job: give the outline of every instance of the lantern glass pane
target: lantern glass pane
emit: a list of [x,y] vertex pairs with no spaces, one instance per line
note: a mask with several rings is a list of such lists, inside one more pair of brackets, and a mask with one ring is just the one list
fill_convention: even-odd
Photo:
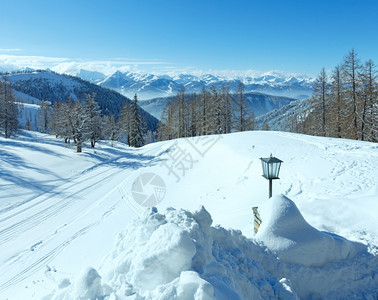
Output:
[[278,176],[278,169],[279,163],[274,163],[273,166],[273,175],[272,173],[273,178],[277,178]]
[[281,163],[275,163],[274,178],[278,178],[279,174],[280,167]]
[[263,175],[265,178],[268,178],[268,170],[267,166],[268,164],[266,162],[262,161]]
[[273,178],[273,165],[275,164],[268,164],[268,178]]
[[276,164],[278,165],[277,170],[277,178],[278,178],[280,170],[281,163]]

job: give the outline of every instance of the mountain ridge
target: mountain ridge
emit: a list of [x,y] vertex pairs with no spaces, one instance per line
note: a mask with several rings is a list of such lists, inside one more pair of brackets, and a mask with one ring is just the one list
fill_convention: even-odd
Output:
[[[101,86],[112,89],[120,93],[129,98],[133,98],[134,94],[138,94],[140,100],[146,100],[157,98],[172,96],[176,94],[178,90],[184,87],[187,93],[199,93],[203,88],[208,89],[212,86],[219,88],[223,85],[228,85],[232,93],[236,92],[240,81],[244,86],[245,92],[259,92],[275,96],[284,96],[299,99],[311,98],[315,79],[314,76],[276,71],[260,72],[251,70],[241,71],[207,71],[209,72],[195,71],[158,73],[137,71],[125,71],[121,68],[109,70],[105,70],[99,67],[97,69],[92,67],[88,68],[82,64],[78,65],[66,64],[51,67],[51,70],[57,73],[66,75],[75,76]],[[4,66],[0,65],[0,72],[29,71],[34,69],[28,68],[17,68],[17,66]]]
[[287,75],[271,72],[256,77],[246,76],[242,77],[238,76],[234,77],[218,76],[211,74],[204,74],[199,76],[191,74],[163,75],[148,74],[116,71],[97,84],[101,86],[113,89],[129,97],[136,93],[143,100],[172,96],[176,94],[183,86],[187,93],[199,93],[203,88],[208,89],[212,86],[219,88],[223,85],[228,85],[232,93],[237,92],[238,84],[243,83],[245,92],[259,92],[275,96],[284,96],[299,99],[311,98],[314,81],[312,77]]

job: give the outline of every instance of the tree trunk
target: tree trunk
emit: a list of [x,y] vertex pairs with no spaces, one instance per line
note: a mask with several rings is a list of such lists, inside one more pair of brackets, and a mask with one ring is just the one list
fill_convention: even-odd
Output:
[[81,153],[82,151],[82,145],[81,140],[78,139],[77,142],[77,153]]

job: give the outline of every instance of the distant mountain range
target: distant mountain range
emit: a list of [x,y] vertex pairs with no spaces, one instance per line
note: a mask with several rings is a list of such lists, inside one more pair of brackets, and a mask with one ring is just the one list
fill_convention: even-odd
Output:
[[[174,96],[180,88],[184,87],[187,93],[199,92],[204,88],[209,89],[212,85],[218,88],[224,84],[228,85],[231,93],[235,93],[240,82],[244,84],[245,93],[256,92],[278,96],[284,96],[297,99],[305,99],[311,97],[315,80],[313,77],[305,75],[296,75],[273,71],[264,73],[252,71],[240,72],[233,71],[227,72],[217,72],[206,74],[198,75],[183,73],[172,75],[165,74],[161,75],[148,73],[136,72],[126,72],[116,71],[112,74],[106,75],[96,70],[90,70],[80,67],[73,67],[69,65],[65,67],[56,66],[52,68],[54,72],[78,77],[89,82],[114,90],[129,98],[137,94],[140,100],[145,100],[165,97]],[[31,71],[34,69],[28,68],[17,68],[16,66],[0,65],[0,72],[25,71]]]
[[[241,80],[243,82],[249,110],[253,110],[258,122],[258,128],[261,128],[263,122],[267,121],[272,130],[286,130],[290,123],[290,119],[296,112],[308,109],[307,101],[303,100],[295,101],[299,99],[303,99],[311,97],[314,79],[307,77],[301,77],[285,76],[272,72],[259,77],[247,77],[236,79],[225,78],[208,74],[201,76],[182,74],[175,76],[145,74],[128,72],[124,73],[118,71],[108,77],[99,72],[86,71],[82,69],[77,72],[76,76],[64,75],[49,71],[36,71],[29,69],[22,72],[18,72],[2,76],[11,82],[17,97],[23,98],[25,103],[38,104],[39,100],[45,100],[53,102],[70,98],[74,100],[78,99],[85,93],[95,93],[97,101],[104,114],[118,114],[122,104],[136,93],[140,99],[149,99],[140,102],[140,107],[144,110],[149,129],[156,129],[158,121],[166,104],[173,99],[179,89],[184,85],[186,93],[199,92],[204,88],[219,87],[223,84],[229,84],[232,98]],[[153,97],[157,95],[161,97]]]
[[232,93],[235,93],[240,82],[244,84],[245,92],[258,92],[271,95],[291,97],[297,99],[305,99],[311,97],[314,83],[314,78],[307,76],[296,76],[283,74],[275,72],[268,72],[260,76],[218,76],[210,74],[206,74],[199,76],[188,74],[180,74],[172,76],[168,75],[157,75],[145,73],[138,73],[117,71],[111,75],[107,76],[99,72],[80,69],[70,74],[104,87],[112,89],[130,98],[137,94],[140,100],[167,97],[175,95],[180,88],[184,87],[187,93],[199,92],[204,88],[209,89],[212,85],[218,88],[224,84],[228,85]]

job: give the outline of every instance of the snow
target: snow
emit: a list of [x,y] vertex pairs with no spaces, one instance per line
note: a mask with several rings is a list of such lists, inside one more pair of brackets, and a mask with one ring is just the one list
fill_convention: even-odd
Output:
[[[290,294],[279,281],[255,262],[247,256],[251,253],[257,252],[256,256],[263,255],[263,249],[242,237],[240,232],[228,232],[221,228],[211,228],[211,218],[206,209],[202,208],[193,214],[187,211],[181,210],[168,209],[165,214],[159,214],[155,208],[147,211],[143,217],[129,225],[119,236],[114,249],[105,260],[102,267],[104,276],[100,276],[97,271],[88,267],[73,285],[57,292],[51,299],[97,298],[112,297],[116,299],[137,294],[140,299],[229,299],[247,299],[250,295],[265,299],[280,295]],[[239,256],[245,257],[241,264]],[[252,249],[246,249],[245,242]],[[233,245],[238,242],[242,245]]]
[[263,221],[255,238],[260,241],[270,249],[276,253],[282,261],[309,266],[323,266],[327,263],[355,257],[359,252],[366,251],[365,246],[359,243],[354,243],[334,234],[319,231],[306,222],[294,202],[283,195],[277,195],[264,203],[260,208],[260,215]]
[[[81,154],[75,153],[74,145],[66,144],[52,136],[23,131],[18,138],[10,139],[0,138],[0,299],[56,299],[89,298],[99,295],[113,299],[207,299],[294,298],[360,299],[377,297],[378,211],[377,169],[378,145],[373,143],[316,137],[278,132],[248,132],[162,142],[148,145],[139,149],[130,148],[120,143],[100,142],[97,149],[85,148]],[[132,188],[136,179],[145,173],[152,173],[161,177],[165,184],[164,197],[156,209],[141,207],[133,197]],[[280,176],[273,184],[274,198],[267,200],[268,182],[262,177],[260,158],[271,154],[283,160]],[[252,226],[252,206],[259,206],[263,220],[260,233],[254,238]]]
[[36,77],[41,81],[45,81],[54,82],[56,86],[60,84],[72,90],[73,91],[75,87],[79,87],[79,83],[73,79],[69,77],[65,77],[58,75],[60,74],[53,73],[46,71],[34,71],[36,72],[26,73],[16,73],[7,75],[7,80],[8,80],[12,83],[25,81],[29,81]]
[[[212,71],[211,73],[203,72],[196,72],[192,74],[151,74],[140,72],[134,72],[126,71],[124,73],[118,70],[97,84],[104,87],[110,88],[122,93],[126,96],[131,98],[136,92],[141,100],[145,100],[164,97],[174,96],[181,87],[185,86],[186,92],[190,94],[194,92],[200,93],[203,87],[208,89],[213,85],[219,88],[221,84],[227,82],[231,92],[236,93],[238,83],[243,82],[245,86],[245,92],[260,92],[271,95],[280,96],[284,96],[299,99],[304,97],[306,98],[311,97],[314,78],[297,74],[288,74],[273,72],[268,72],[267,74],[257,75],[256,72],[236,72],[232,71],[228,72],[222,72]],[[85,73],[83,79],[87,78]],[[76,76],[81,76],[78,72]]]
[[[257,242],[249,240],[242,235],[240,231],[226,230],[221,227],[212,227],[212,218],[203,207],[194,213],[184,210],[167,209],[164,214],[159,213],[156,208],[149,209],[140,219],[130,223],[118,237],[113,249],[100,266],[98,271],[90,267],[85,269],[72,285],[58,289],[44,299],[190,299],[291,299],[316,297],[334,299],[369,297],[374,295],[378,282],[377,273],[378,259],[369,254],[361,243],[359,256],[352,255],[333,258],[331,253],[327,254],[330,260],[314,268],[308,265],[302,254],[289,264],[276,259],[275,255]],[[284,254],[288,257],[297,257],[299,244],[310,252],[305,255],[311,259],[312,254],[319,258],[318,250],[323,246],[330,251],[334,250],[330,239],[321,240],[318,246],[320,232],[315,232],[309,237],[300,236],[296,241],[297,247],[286,247]],[[278,195],[272,202],[273,213],[271,219],[284,221],[282,232],[291,232],[282,216],[294,215],[296,222],[300,215],[290,199]],[[351,241],[344,240],[344,244],[338,247],[350,252]],[[264,230],[274,230],[274,225],[269,220]],[[337,260],[349,258],[337,266]],[[312,227],[304,222],[298,231],[303,230],[302,226]],[[283,205],[287,210],[288,214],[282,214]],[[285,244],[278,237],[275,243]],[[262,233],[259,239],[267,242]],[[316,247],[311,249],[309,243]],[[306,264],[300,265],[303,260]]]

